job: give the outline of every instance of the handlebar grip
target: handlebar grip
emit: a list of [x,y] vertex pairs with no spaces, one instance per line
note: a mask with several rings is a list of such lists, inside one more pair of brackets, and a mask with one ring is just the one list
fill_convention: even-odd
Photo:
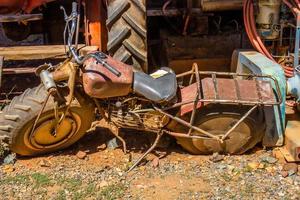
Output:
[[72,13],[77,13],[77,2],[72,2]]

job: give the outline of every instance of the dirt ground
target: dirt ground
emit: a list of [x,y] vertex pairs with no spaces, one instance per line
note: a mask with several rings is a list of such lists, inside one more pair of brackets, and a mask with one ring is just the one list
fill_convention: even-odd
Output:
[[79,142],[66,150],[41,157],[27,158],[17,157],[17,161],[13,164],[0,165],[0,199],[109,199],[156,199],[160,200],[177,199],[300,199],[300,177],[297,172],[299,166],[284,163],[282,159],[275,159],[273,151],[257,148],[244,156],[194,156],[186,153],[172,141],[163,143],[160,148],[150,155],[136,168],[131,173],[125,173],[128,169],[149,146],[149,141],[144,133],[127,133],[126,139],[131,154],[124,155],[121,148],[113,149],[106,148],[106,141],[109,139],[105,130],[99,129],[88,135]]

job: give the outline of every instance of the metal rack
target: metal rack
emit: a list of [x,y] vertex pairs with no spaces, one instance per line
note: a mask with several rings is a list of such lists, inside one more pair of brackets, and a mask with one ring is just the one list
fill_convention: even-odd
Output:
[[[188,133],[177,133],[169,131],[164,131],[168,134],[177,137],[181,137],[195,139],[215,139],[222,143],[226,140],[231,133],[257,108],[261,106],[279,106],[283,101],[278,82],[272,76],[268,76],[251,74],[243,74],[220,72],[198,71],[198,64],[194,64],[192,70],[178,75],[177,78],[185,78],[190,76],[189,85],[193,84],[197,84],[197,92],[194,99],[178,103],[170,107],[164,108],[153,107],[159,112],[167,116],[171,119],[188,128],[189,128]],[[239,121],[234,125],[223,135],[215,135],[198,127],[194,126],[195,117],[199,103],[202,105],[209,104],[219,104],[242,105],[250,106],[250,109],[243,115]],[[223,80],[226,79],[234,82],[236,94],[236,98],[227,99],[220,95],[218,81],[222,79],[217,77],[222,77]],[[185,121],[177,116],[173,116],[167,112],[168,110],[180,107],[189,104],[193,104],[193,109],[189,121]],[[251,91],[257,98],[248,99],[244,98],[240,89],[241,83],[240,85],[241,80],[247,80],[255,86],[255,91]],[[203,84],[206,77],[213,82],[213,95],[204,95],[205,91]],[[273,92],[271,96],[266,96],[262,88],[263,83],[269,83],[269,92]],[[199,133],[199,135],[192,134],[193,131]]]

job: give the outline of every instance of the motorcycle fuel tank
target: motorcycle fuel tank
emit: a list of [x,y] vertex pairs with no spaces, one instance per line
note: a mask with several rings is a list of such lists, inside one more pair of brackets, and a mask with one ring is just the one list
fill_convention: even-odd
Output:
[[120,72],[121,72],[120,78],[113,74],[93,58],[89,59],[84,63],[83,78],[83,84],[85,92],[90,96],[94,98],[108,98],[112,97],[125,96],[129,94],[132,90],[133,76],[133,71],[132,67],[121,62],[117,61],[110,57],[107,57],[106,62]]

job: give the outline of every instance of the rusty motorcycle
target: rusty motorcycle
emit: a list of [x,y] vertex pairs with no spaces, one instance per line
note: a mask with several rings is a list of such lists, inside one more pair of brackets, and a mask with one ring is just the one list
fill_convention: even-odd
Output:
[[181,74],[176,75],[170,68],[164,67],[149,75],[143,72],[134,70],[132,66],[127,65],[101,52],[91,52],[85,55],[79,55],[76,43],[78,31],[78,15],[77,6],[74,2],[70,17],[64,12],[66,22],[65,37],[68,49],[68,59],[57,65],[45,64],[39,67],[36,72],[42,83],[38,87],[26,90],[22,95],[15,97],[9,105],[5,107],[0,116],[0,138],[8,143],[12,151],[25,156],[32,156],[51,152],[66,148],[80,139],[91,126],[92,122],[102,119],[106,121],[112,132],[123,144],[124,152],[126,152],[126,142],[119,134],[120,128],[139,130],[155,133],[156,139],[151,147],[140,160],[154,149],[163,135],[169,135],[176,138],[177,142],[186,150],[193,154],[208,154],[216,152],[228,154],[241,154],[248,150],[261,141],[265,129],[263,107],[268,106],[279,105],[282,100],[275,97],[271,84],[278,86],[276,81],[270,76],[259,76],[247,74],[208,72],[199,71],[197,64],[194,64],[191,70]]

